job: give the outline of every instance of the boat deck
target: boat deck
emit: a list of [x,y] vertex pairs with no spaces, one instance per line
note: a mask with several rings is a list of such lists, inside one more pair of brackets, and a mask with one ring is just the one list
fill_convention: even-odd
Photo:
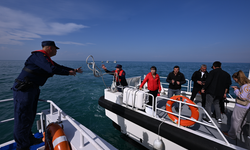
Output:
[[[16,150],[16,142],[13,140],[4,144],[1,145],[6,145],[2,147],[1,146],[0,144],[0,150]],[[41,143],[36,145],[30,146],[30,150],[36,150],[41,147],[44,146],[45,143],[43,142]],[[42,133],[38,133],[34,134],[35,139],[36,138],[40,138],[43,137]]]
[[[48,100],[41,100],[39,101],[46,102],[51,105],[49,105],[49,109],[42,110],[42,112],[36,114],[40,116],[39,122],[38,120],[37,123],[38,133],[34,135],[36,138],[40,138],[44,136],[41,134],[45,131],[45,127],[51,123],[58,123],[63,129],[68,141],[69,141],[72,150],[92,150],[96,149],[111,150],[116,150],[116,148],[96,134],[69,116],[65,113],[55,104],[52,101]],[[16,148],[16,144],[14,140],[10,141],[2,144],[0,144],[0,150],[15,150]],[[39,144],[31,146],[29,150],[44,150],[44,142]],[[14,120],[14,118],[10,119],[9,119],[1,121],[2,123]],[[7,100],[1,100],[0,102],[12,101],[14,99],[9,99]]]
[[[206,135],[209,136],[213,137],[217,139],[223,140],[222,136],[219,133],[216,129],[203,125],[204,124],[195,123],[195,124],[189,127],[186,128],[188,128]],[[227,107],[225,111],[226,113],[221,115],[222,121],[222,122],[220,125],[215,118],[212,118],[214,122],[220,130],[220,131],[225,132],[226,132],[229,130],[231,122],[232,109]],[[166,112],[160,110],[166,110],[166,104],[168,100],[163,98],[162,99],[158,99],[157,105],[158,106],[156,107],[161,109],[157,109],[157,117],[162,118],[164,118],[166,121],[173,122],[168,116]],[[228,137],[226,137],[229,143],[242,147],[246,148],[246,146],[245,142],[247,137],[246,136],[242,136],[243,140],[239,140],[241,138],[239,136],[237,141],[232,139]],[[181,114],[182,116],[189,117],[191,116],[191,111],[187,105],[183,105],[182,107]],[[201,119],[205,116],[205,112],[201,109],[199,107],[199,117],[198,121],[199,121],[203,122],[207,124],[211,124],[204,121]],[[201,106],[201,101],[199,100],[195,100],[195,103],[200,106]],[[173,105],[172,109],[173,113],[178,113],[174,108],[175,106]],[[167,99],[167,96],[160,96],[162,97],[166,97]]]

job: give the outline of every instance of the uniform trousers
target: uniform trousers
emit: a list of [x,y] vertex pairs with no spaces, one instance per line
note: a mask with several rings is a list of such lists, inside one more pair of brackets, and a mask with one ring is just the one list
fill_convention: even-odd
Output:
[[38,86],[36,87],[30,87],[28,90],[24,91],[18,91],[14,88],[16,84],[15,83],[13,88],[14,104],[14,138],[17,144],[17,148],[22,149],[26,149],[30,147],[32,143],[30,141],[30,137],[32,134],[31,129],[36,115],[38,99],[40,94],[40,90]]

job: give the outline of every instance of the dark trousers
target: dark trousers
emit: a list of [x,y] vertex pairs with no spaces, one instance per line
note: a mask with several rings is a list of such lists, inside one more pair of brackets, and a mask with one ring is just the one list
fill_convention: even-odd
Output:
[[[152,94],[154,97],[154,103],[153,110],[155,110],[155,105],[156,99],[158,92],[158,90],[154,90],[156,91],[149,91],[148,93]],[[149,96],[149,102],[147,104],[152,106],[152,96]]]
[[[193,101],[197,94],[201,89],[199,88],[193,88],[192,93],[190,100],[192,100]],[[205,107],[206,101],[206,94],[205,93],[201,93],[202,101],[202,107],[206,108]]]
[[215,112],[216,116],[216,119],[221,119],[221,115],[220,104],[219,104],[221,99],[223,98],[221,97],[212,96],[211,94],[206,94],[206,104],[205,109],[210,116],[211,116],[211,108],[213,103],[214,105]]
[[39,98],[40,90],[37,86],[37,88],[29,88],[26,92],[18,91],[13,87],[14,105],[14,138],[17,144],[17,148],[21,149],[25,149],[29,148],[31,144],[30,141],[30,137],[32,134],[31,129],[36,115],[38,99]]

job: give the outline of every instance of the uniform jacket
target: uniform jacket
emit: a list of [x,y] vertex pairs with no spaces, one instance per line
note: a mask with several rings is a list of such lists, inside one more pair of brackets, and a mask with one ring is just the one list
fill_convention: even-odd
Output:
[[222,68],[217,68],[210,71],[208,76],[206,80],[205,86],[202,88],[206,90],[206,94],[211,94],[209,95],[222,97],[225,93],[225,89],[229,89],[229,87],[231,84],[231,78],[229,74],[221,69]]
[[191,79],[194,83],[193,88],[194,88],[200,89],[204,86],[199,84],[196,82],[199,81],[205,82],[207,77],[208,77],[208,72],[207,71],[205,72],[204,73],[202,77],[201,76],[201,72],[199,69],[197,72],[196,70],[193,74]]
[[149,73],[148,73],[143,81],[140,86],[141,87],[143,87],[146,82],[148,83],[148,90],[152,91],[156,91],[157,90],[161,91],[160,78],[158,74],[157,73],[154,79],[151,72]]
[[[172,72],[170,72],[166,80],[166,82],[170,83],[169,84],[169,88],[172,89],[181,89],[181,84],[185,84],[186,82],[184,75],[180,72],[179,71],[175,77],[173,70]],[[174,84],[172,84],[172,79],[175,80]],[[179,81],[180,82],[179,86],[176,81]]]
[[28,72],[23,69],[19,75],[17,79],[23,81],[26,79],[24,78],[28,78],[28,81],[32,82],[37,85],[39,86],[43,86],[49,77],[51,77],[55,74],[60,75],[69,75],[69,71],[74,69],[60,65],[50,59],[50,57],[46,54],[45,50],[44,52],[39,51],[35,51],[31,53],[33,54],[27,59],[25,63],[25,67],[32,71],[33,73]]
[[[125,77],[126,74],[124,70],[121,70],[118,74],[120,81],[120,82],[116,80],[117,79],[115,75],[116,84],[116,85],[120,85],[121,82],[122,87],[123,86],[127,86],[128,85]],[[106,69],[105,72],[111,74],[109,75],[113,75],[118,72],[116,70],[110,71]]]

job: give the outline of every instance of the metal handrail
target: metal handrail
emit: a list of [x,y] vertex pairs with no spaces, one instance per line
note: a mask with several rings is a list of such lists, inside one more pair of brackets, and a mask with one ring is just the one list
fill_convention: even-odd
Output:
[[[64,113],[53,101],[49,100],[43,100],[39,99],[39,101],[50,103],[50,114],[54,114],[53,113],[56,108],[58,112],[58,120],[60,123],[61,119],[61,115],[63,115],[63,117],[67,120],[79,131],[81,136],[80,139],[80,147],[81,149],[84,145],[83,137],[85,137],[95,148],[99,150],[103,150],[104,149],[100,147],[98,143],[91,138],[86,132],[82,130],[80,126],[75,123],[72,118]],[[11,119],[8,119],[0,121],[0,124],[6,122],[8,122],[14,120],[14,118],[9,118]],[[42,133],[43,131],[43,123],[42,121],[43,113],[37,113],[37,115],[41,115],[40,116],[42,127]],[[0,100],[0,104],[2,102],[13,101],[13,98],[11,99]]]
[[[227,140],[223,134],[214,122],[213,120],[203,107],[199,106],[195,104],[192,104],[184,102],[177,100],[172,99],[160,96],[157,96],[156,99],[156,105],[159,98],[168,100],[176,102],[180,103],[179,104],[179,112],[178,114],[159,108],[156,107],[156,110],[159,110],[173,115],[178,116],[178,122],[177,126],[180,127],[180,118],[182,118],[193,121],[200,124],[216,129],[219,133],[227,145],[231,145],[230,144]],[[202,109],[205,113],[207,117],[208,115],[209,120],[211,120],[212,124],[212,125],[204,123],[195,119],[190,118],[183,116],[180,114],[181,110],[182,104],[184,104],[196,107]]]
[[[143,105],[148,106],[149,106],[153,108],[154,104],[155,105],[155,112],[152,108],[152,116],[155,118],[157,118],[156,112],[158,111],[156,110],[164,111],[162,112],[168,113],[173,115],[178,116],[178,122],[177,126],[180,127],[180,118],[186,119],[203,125],[206,126],[216,129],[227,145],[231,145],[230,144],[227,140],[223,134],[217,126],[213,120],[203,107],[199,106],[195,104],[192,104],[184,102],[177,100],[172,99],[160,96],[157,96],[156,99],[155,104],[154,102],[154,98],[152,94],[146,93],[145,94],[152,96],[152,106],[145,104]],[[195,119],[186,117],[181,115],[181,110],[182,104],[184,104],[196,107],[202,109],[204,111],[206,116],[208,116],[209,120],[211,120],[212,124],[212,125],[204,123]],[[173,112],[168,111],[157,107],[157,102],[159,98],[168,100],[173,101],[179,103],[179,112],[178,114]],[[130,108],[132,109],[135,107],[133,106]],[[127,106],[128,106],[127,102],[126,105]]]
[[[187,85],[182,85],[180,86],[188,89],[185,91],[189,92],[190,90],[190,81],[188,79],[184,79],[187,81]],[[162,85],[169,85],[169,83],[165,82],[161,82]],[[160,78],[168,79],[166,78],[168,77],[164,77],[160,76]],[[144,77],[145,79],[145,74]]]
[[84,131],[74,122],[72,118],[65,114],[53,101],[49,100],[39,100],[42,101],[50,103],[50,114],[53,114],[54,110],[54,108],[56,108],[58,112],[58,121],[62,120],[61,119],[61,115],[63,115],[63,117],[67,120],[80,132],[81,136],[84,136],[80,138],[80,147],[81,149],[84,145],[83,141],[83,137],[85,137],[96,149],[101,150],[103,149],[98,145],[98,143],[96,142]]

